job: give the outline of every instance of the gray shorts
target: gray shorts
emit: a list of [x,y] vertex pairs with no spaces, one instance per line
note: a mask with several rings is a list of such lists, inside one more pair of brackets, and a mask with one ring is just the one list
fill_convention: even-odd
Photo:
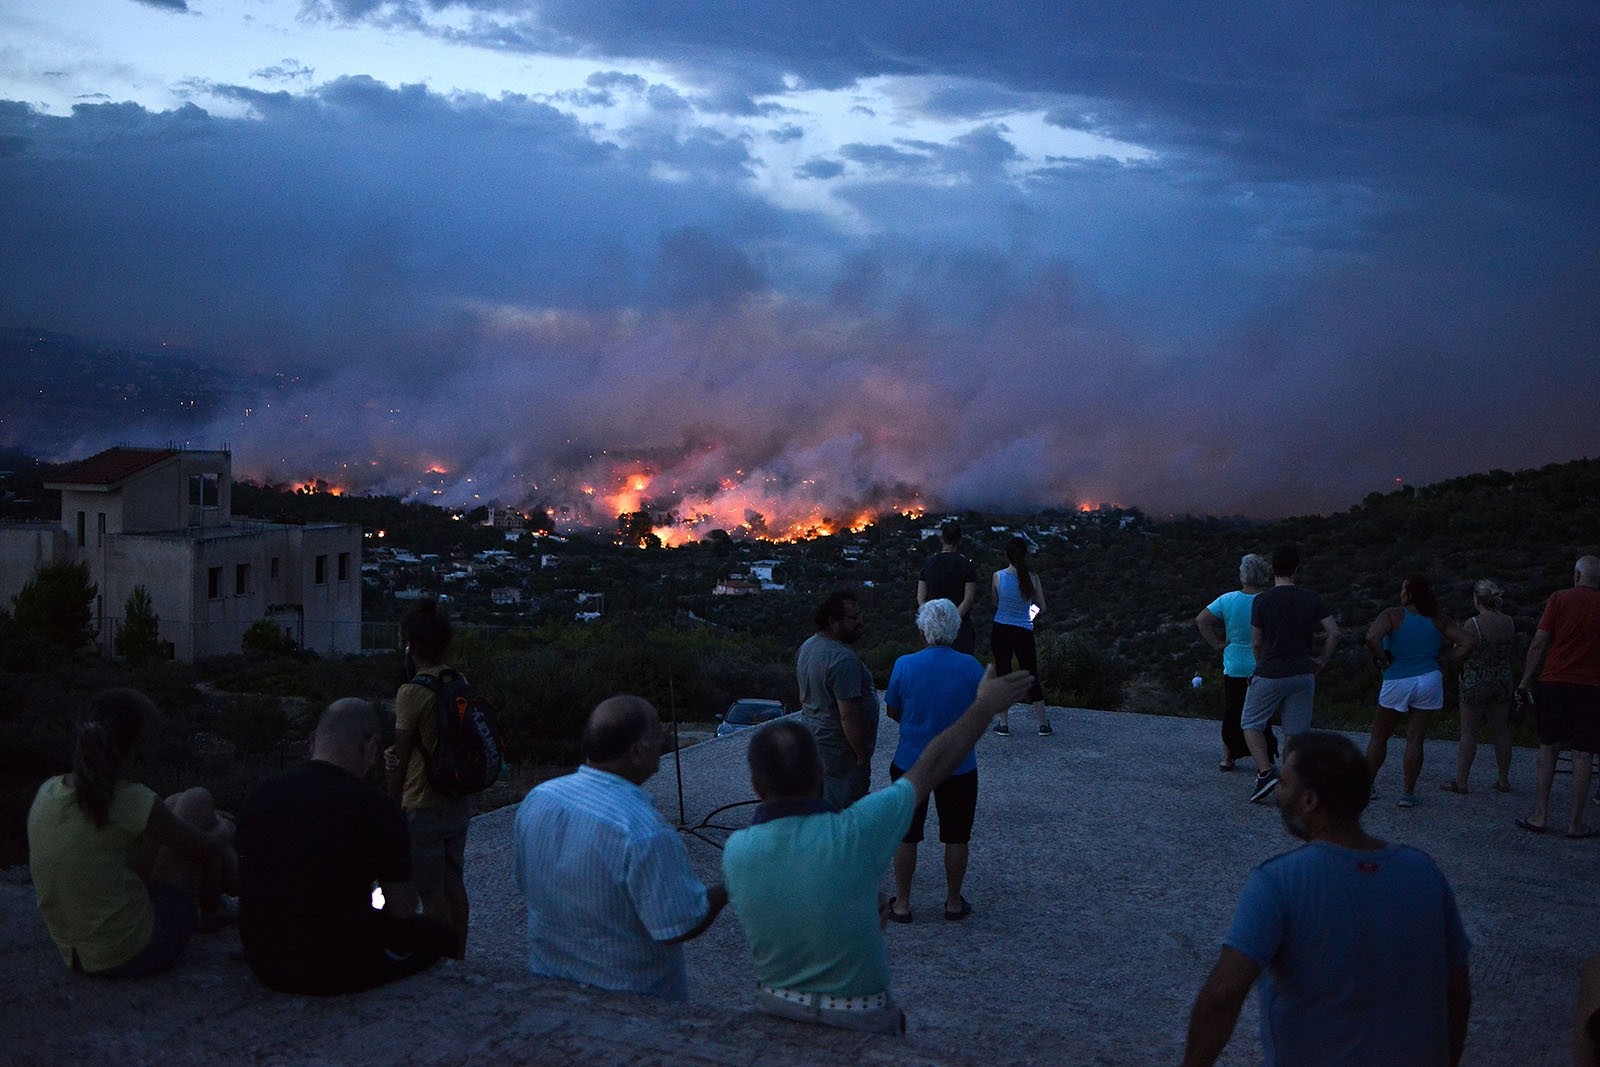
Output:
[[412,866],[412,882],[419,893],[439,892],[450,886],[462,886],[464,882],[464,848],[471,811],[468,798],[451,798],[429,807],[407,809],[405,813],[411,840]]
[[1315,681],[1315,674],[1302,674],[1283,678],[1264,678],[1256,675],[1250,681],[1241,715],[1241,728],[1249,730],[1265,730],[1275,715],[1280,715],[1285,738],[1309,731],[1311,727]]

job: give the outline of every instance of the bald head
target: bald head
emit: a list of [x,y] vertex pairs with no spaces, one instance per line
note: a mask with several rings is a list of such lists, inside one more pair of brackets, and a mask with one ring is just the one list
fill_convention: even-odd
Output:
[[823,769],[815,739],[810,730],[802,724],[790,721],[776,721],[757,730],[747,746],[747,758],[753,786],[759,798],[767,802],[782,800],[822,796]]
[[359,776],[364,776],[375,762],[381,738],[382,726],[376,711],[369,701],[358,698],[342,698],[329,705],[322,714],[312,734],[312,758],[340,766]]
[[592,710],[581,739],[585,762],[597,766],[612,764],[627,758],[636,745],[645,740],[660,723],[655,707],[642,698],[630,695],[618,695],[605,699]]
[[1590,587],[1600,587],[1600,557],[1593,555],[1586,555],[1578,560],[1575,566],[1575,572],[1577,579],[1577,584]]

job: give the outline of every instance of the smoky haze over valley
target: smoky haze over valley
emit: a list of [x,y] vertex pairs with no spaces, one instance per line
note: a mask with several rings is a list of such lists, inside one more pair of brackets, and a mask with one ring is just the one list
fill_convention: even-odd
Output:
[[723,526],[857,517],[882,508],[1023,509],[1115,502],[1159,513],[1278,515],[1338,510],[1375,492],[1493,468],[1516,469],[1600,453],[1592,411],[1600,326],[1599,79],[1600,11],[1577,1],[1518,8],[1361,4],[1334,18],[1304,4],[1246,4],[1205,14],[1171,3],[1112,13],[1005,3],[976,8],[795,2],[761,20],[730,18],[720,5],[518,4],[86,0],[0,17],[8,47],[0,103],[0,327],[72,335],[129,353],[185,353],[185,409],[145,405],[150,393],[82,407],[8,384],[0,403],[0,441],[80,457],[113,442],[230,445],[239,476],[413,495],[443,503],[551,504],[600,521],[642,506]]

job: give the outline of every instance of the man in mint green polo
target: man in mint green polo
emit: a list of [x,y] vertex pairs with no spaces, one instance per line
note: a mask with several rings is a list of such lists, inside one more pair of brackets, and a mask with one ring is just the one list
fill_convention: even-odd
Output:
[[750,828],[733,833],[723,852],[723,870],[730,903],[745,933],[758,979],[757,1008],[770,1014],[854,1030],[881,1033],[904,1033],[904,1015],[892,998],[879,883],[916,810],[972,749],[994,715],[1020,700],[1033,678],[1021,670],[997,679],[989,667],[974,700],[959,719],[929,742],[911,768],[894,783],[839,811],[822,798],[823,768],[812,733],[800,724],[777,721],[752,736],[748,752],[753,787],[761,801]]

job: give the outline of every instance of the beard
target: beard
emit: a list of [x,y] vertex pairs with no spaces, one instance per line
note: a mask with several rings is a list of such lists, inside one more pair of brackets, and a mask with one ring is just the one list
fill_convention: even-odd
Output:
[[1289,804],[1280,804],[1279,811],[1286,830],[1291,836],[1303,841],[1311,840],[1311,832],[1304,820],[1296,813],[1298,797],[1298,790],[1288,797]]

